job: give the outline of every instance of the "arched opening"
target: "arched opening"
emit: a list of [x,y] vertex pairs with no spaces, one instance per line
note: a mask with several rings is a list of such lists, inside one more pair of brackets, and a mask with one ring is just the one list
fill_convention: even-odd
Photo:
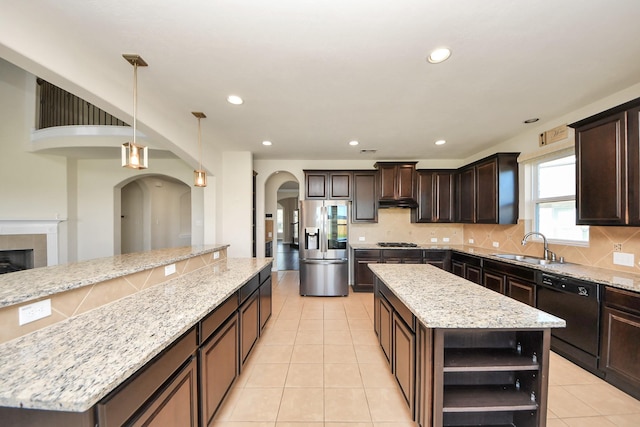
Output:
[[121,187],[120,194],[120,246],[122,254],[157,249],[191,245],[191,187],[177,179],[162,175],[146,175],[128,182]]
[[299,201],[299,182],[290,172],[279,171],[271,175],[265,183],[265,253],[274,257],[274,268],[278,270],[298,270],[298,226],[297,222]]

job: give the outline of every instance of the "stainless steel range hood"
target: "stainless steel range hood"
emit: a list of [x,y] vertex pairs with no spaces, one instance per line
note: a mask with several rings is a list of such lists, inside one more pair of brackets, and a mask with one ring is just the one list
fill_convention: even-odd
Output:
[[416,200],[412,199],[400,199],[396,200],[378,200],[378,208],[417,208],[418,204]]

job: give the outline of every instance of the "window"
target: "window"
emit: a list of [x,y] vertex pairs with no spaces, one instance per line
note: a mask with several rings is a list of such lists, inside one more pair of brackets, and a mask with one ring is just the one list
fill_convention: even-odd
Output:
[[284,231],[284,211],[282,208],[278,208],[277,211],[276,223],[277,225],[277,233],[281,236]]
[[565,153],[554,159],[545,159],[535,164],[533,172],[533,195],[532,199],[535,210],[534,216],[535,230],[545,235],[550,240],[571,243],[588,243],[589,237],[589,227],[576,225],[575,184],[575,154],[568,155]]

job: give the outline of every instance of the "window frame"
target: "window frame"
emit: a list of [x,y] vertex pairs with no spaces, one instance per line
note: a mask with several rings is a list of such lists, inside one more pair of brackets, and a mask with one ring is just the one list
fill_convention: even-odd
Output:
[[[575,150],[573,147],[570,149],[563,149],[535,159],[530,162],[531,170],[530,218],[533,218],[530,231],[539,232],[539,223],[540,219],[538,213],[538,205],[542,203],[564,202],[569,201],[576,202],[576,194],[568,196],[557,196],[540,198],[538,195],[539,184],[538,180],[539,174],[539,165],[574,155],[575,157]],[[580,247],[588,247],[590,243],[590,239],[589,226],[580,225],[579,227],[586,227],[587,231],[587,238],[585,241],[579,240],[559,239],[546,236],[549,243]],[[537,236],[532,236],[537,241],[543,241]]]

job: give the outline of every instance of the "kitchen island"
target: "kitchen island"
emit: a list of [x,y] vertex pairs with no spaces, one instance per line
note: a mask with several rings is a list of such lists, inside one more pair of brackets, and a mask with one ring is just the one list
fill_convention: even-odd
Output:
[[[173,424],[197,426],[199,418],[206,425],[236,378],[259,336],[271,312],[271,258],[232,259],[221,258],[208,264],[104,305],[4,343],[0,344],[0,417],[4,426],[110,426],[154,420],[162,425],[164,420],[171,419]],[[118,275],[118,268],[114,267],[113,275]]]
[[430,265],[420,264],[373,264],[369,266],[375,275],[374,304],[374,327],[397,384],[416,420],[421,426],[464,426],[468,425],[540,427],[546,425],[546,413],[550,328],[565,327],[565,321],[546,313],[482,287]]

